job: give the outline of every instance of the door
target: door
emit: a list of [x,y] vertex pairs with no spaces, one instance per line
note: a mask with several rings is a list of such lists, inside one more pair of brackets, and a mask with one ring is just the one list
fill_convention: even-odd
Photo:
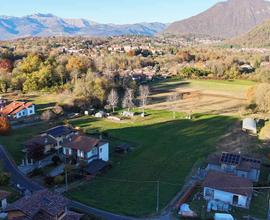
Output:
[[236,195],[234,195],[233,198],[233,205],[238,205],[239,199],[240,198]]

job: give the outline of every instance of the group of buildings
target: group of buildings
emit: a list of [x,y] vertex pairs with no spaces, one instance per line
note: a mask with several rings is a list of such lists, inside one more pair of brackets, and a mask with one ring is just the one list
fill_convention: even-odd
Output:
[[204,199],[208,200],[208,211],[215,209],[222,211],[227,211],[229,205],[237,207],[249,209],[252,197],[253,191],[253,184],[259,181],[261,165],[261,160],[240,154],[236,153],[231,153],[223,152],[222,154],[218,154],[212,155],[208,158],[208,164],[206,168],[207,175],[203,183],[203,193]]
[[87,164],[89,174],[94,174],[106,166],[109,159],[109,143],[101,138],[97,138],[88,136],[70,126],[65,125],[61,125],[50,129],[42,133],[23,143],[25,155],[25,161],[34,160],[34,161],[41,160],[45,157],[51,155],[55,154],[62,158],[72,161],[76,164],[78,164],[83,161]]

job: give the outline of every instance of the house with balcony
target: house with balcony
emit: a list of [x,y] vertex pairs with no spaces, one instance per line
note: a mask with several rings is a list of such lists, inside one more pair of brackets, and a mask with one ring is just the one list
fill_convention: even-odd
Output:
[[62,144],[63,148],[63,153],[67,158],[71,158],[76,160],[77,163],[81,161],[86,161],[89,165],[92,161],[97,160],[105,161],[105,162],[109,161],[109,143],[103,140],[88,136],[80,134],[76,134],[65,139]]

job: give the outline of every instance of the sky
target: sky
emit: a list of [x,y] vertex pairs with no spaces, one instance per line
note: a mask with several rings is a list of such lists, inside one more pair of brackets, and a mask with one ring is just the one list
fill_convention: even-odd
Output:
[[207,9],[216,3],[223,0],[0,0],[0,15],[17,16],[21,16],[39,13],[51,13],[60,17],[67,18],[86,18],[101,23],[105,23],[126,24],[142,22],[159,22],[168,23],[190,17],[199,13]]

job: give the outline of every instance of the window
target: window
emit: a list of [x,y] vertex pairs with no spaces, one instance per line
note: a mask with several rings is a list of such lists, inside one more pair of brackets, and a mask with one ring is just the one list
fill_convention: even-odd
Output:
[[29,113],[32,114],[32,110],[30,110]]
[[211,199],[214,195],[214,190],[212,189],[206,188],[205,191],[205,196],[207,197],[211,197]]
[[102,152],[102,148],[101,147],[99,151],[100,151],[101,154]]

